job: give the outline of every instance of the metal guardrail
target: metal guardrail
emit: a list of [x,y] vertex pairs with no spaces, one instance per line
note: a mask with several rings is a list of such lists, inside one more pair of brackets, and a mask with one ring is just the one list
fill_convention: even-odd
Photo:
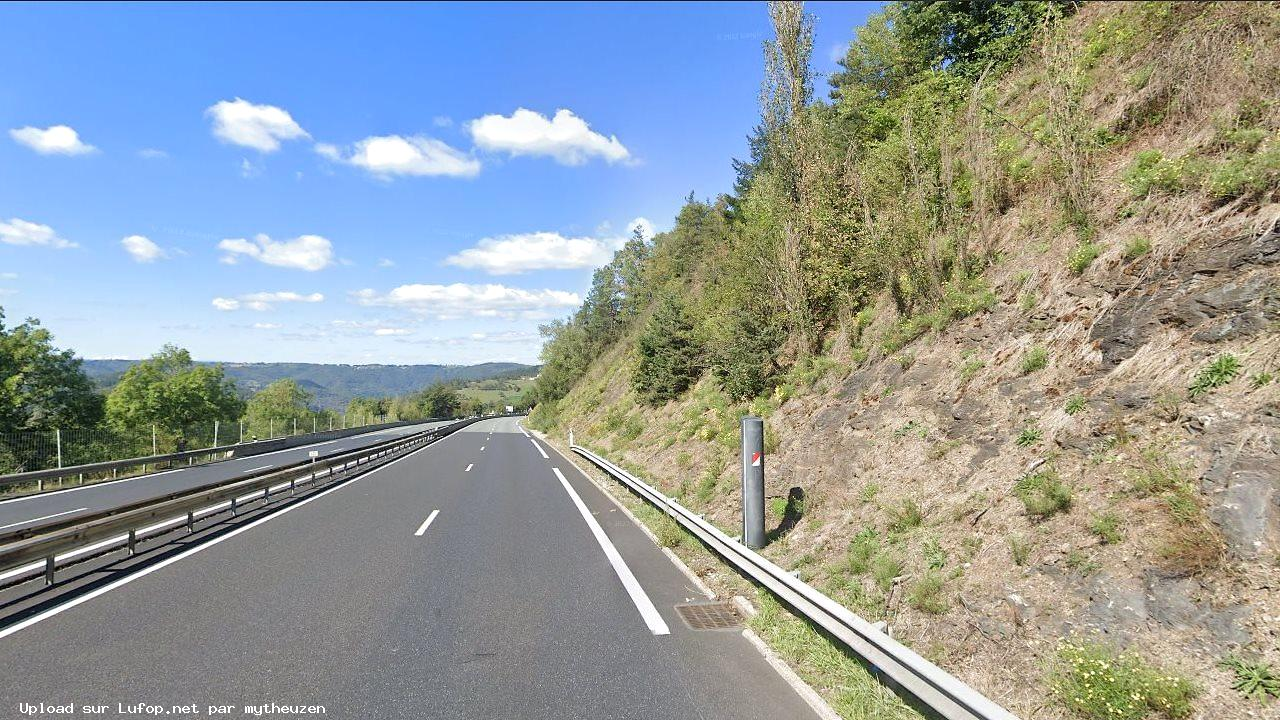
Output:
[[809,620],[824,629],[872,667],[881,681],[927,712],[949,720],[1018,720],[1016,716],[964,683],[879,630],[838,603],[726,534],[699,516],[609,461],[580,446],[570,445],[571,449],[626,485],[637,494],[666,513],[737,569],[772,592]]
[[437,421],[437,417],[421,420],[403,421],[289,436],[247,443],[238,443],[166,454],[140,457],[31,471],[0,476],[0,493],[8,488],[33,482],[38,483],[38,491],[44,491],[44,481],[68,477],[110,472],[114,474],[123,469],[141,466],[156,465],[245,450],[260,450],[268,452],[280,446],[282,450],[289,440],[304,438],[315,441],[357,435],[392,428]]
[[274,494],[294,494],[300,485],[321,486],[385,463],[434,442],[466,426],[487,418],[478,417],[321,459],[309,460],[248,474],[206,486],[179,491],[91,513],[85,513],[0,534],[0,588],[33,580],[43,575],[46,585],[53,584],[55,570],[123,549],[134,555],[138,543],[183,529],[194,533],[194,522],[227,512],[235,515],[244,503],[259,501],[269,504]]

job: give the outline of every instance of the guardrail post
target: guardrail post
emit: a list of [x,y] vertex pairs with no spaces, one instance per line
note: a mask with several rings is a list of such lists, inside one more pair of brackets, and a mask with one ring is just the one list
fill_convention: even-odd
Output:
[[127,542],[128,555],[132,556],[136,554],[136,545],[137,539],[136,534],[136,530],[129,530]]
[[187,528],[189,533],[194,533],[194,511],[188,511],[187,516]]
[[46,587],[54,584],[54,575],[56,564],[55,556],[51,555],[46,558],[44,575]]
[[764,547],[766,541],[764,527],[764,506],[763,421],[761,417],[748,416],[741,418],[742,454],[742,495],[743,541],[747,546],[757,549]]

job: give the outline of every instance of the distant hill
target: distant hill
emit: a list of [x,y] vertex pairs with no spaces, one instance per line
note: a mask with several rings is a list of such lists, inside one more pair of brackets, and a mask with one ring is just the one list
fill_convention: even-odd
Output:
[[[341,409],[354,397],[387,396],[410,393],[438,381],[463,383],[480,380],[530,377],[537,374],[539,366],[505,362],[484,363],[470,366],[440,365],[364,365],[289,363],[199,363],[221,365],[247,396],[280,379],[291,378],[316,395],[318,405],[325,408]],[[135,360],[84,360],[85,371],[100,388],[110,389]]]

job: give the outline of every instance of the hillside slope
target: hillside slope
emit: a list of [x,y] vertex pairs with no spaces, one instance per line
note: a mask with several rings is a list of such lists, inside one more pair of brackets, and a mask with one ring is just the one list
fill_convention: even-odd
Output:
[[[655,403],[640,368],[651,359],[654,306],[641,313],[559,393],[547,393],[531,421],[558,438],[572,428],[579,441],[623,462],[732,533],[738,524],[737,418],[749,412],[767,417],[770,556],[869,619],[887,621],[894,635],[1023,717],[1263,717],[1278,708],[1232,689],[1237,680],[1270,664],[1273,694],[1280,693],[1280,371],[1280,10],[1273,4],[1090,4],[1031,46],[1018,64],[992,82],[985,130],[1003,189],[998,203],[959,206],[976,230],[970,251],[985,259],[971,278],[944,286],[934,300],[905,305],[895,275],[818,329],[815,353],[792,331],[772,356],[773,370],[759,395],[738,393],[711,337],[692,319],[690,335],[703,337],[693,386]],[[1073,161],[1054,140],[1055,81],[1064,67],[1078,76],[1074,133],[1091,138],[1079,162],[1087,194],[1069,200]],[[692,308],[714,283],[693,261],[667,283]],[[650,267],[689,230],[678,228],[655,242]],[[708,259],[743,247],[726,241],[700,250]],[[732,214],[732,201],[712,209]]]

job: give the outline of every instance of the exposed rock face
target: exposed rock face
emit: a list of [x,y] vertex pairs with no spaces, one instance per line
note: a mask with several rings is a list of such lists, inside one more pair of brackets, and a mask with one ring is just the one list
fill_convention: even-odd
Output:
[[1275,451],[1274,438],[1268,435],[1250,442],[1242,435],[1234,438],[1227,435],[1215,450],[1213,461],[1202,477],[1202,489],[1211,497],[1210,516],[1221,528],[1233,553],[1242,558],[1254,559],[1266,552],[1280,550],[1280,458]]
[[[1113,366],[1135,354],[1161,324],[1194,329],[1193,339],[1209,343],[1252,336],[1262,331],[1280,316],[1280,290],[1273,274],[1260,268],[1280,262],[1280,230],[1274,227],[1260,235],[1236,237],[1201,248],[1178,261],[1159,278],[1140,283],[1142,294],[1122,295],[1096,322],[1090,332],[1090,337],[1102,354],[1104,364]],[[1235,271],[1224,277],[1225,271]]]
[[1089,601],[1072,622],[1065,623],[1068,633],[1075,625],[1123,637],[1152,623],[1158,623],[1177,630],[1195,632],[1204,645],[1219,649],[1242,645],[1250,640],[1242,621],[1250,615],[1250,609],[1244,605],[1216,608],[1199,598],[1202,589],[1194,579],[1168,576],[1150,569],[1140,580],[1120,579],[1105,573],[1095,576],[1081,592]]

